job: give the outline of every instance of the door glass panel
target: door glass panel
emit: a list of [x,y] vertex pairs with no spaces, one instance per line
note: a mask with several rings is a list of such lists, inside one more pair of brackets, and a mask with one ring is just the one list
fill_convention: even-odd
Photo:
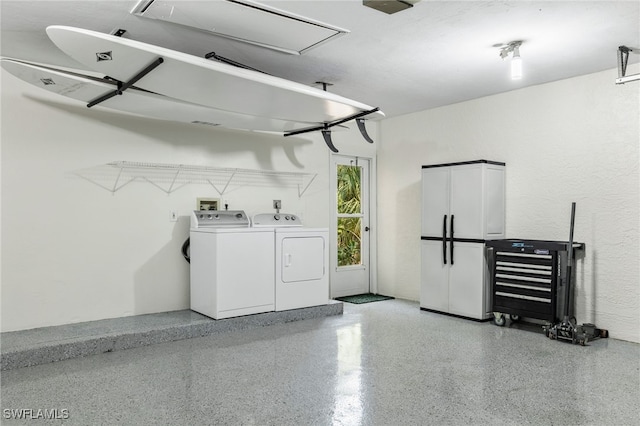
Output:
[[362,232],[362,188],[360,184],[362,180],[362,167],[342,164],[338,164],[336,168],[337,178],[337,188],[336,193],[337,201],[336,205],[338,210],[338,266],[345,266],[360,265],[362,262],[362,240],[361,236]]
[[337,165],[337,210],[338,214],[356,214],[361,213],[361,167],[357,166],[343,165]]
[[357,217],[352,217],[348,218],[338,218],[338,266],[342,266],[361,265],[361,218]]
[[361,237],[362,227],[362,210],[361,197],[362,191],[361,184],[362,168],[359,166],[338,164],[336,170],[337,176],[337,189],[336,193],[337,201],[337,243],[338,267],[345,266],[361,265],[362,241]]

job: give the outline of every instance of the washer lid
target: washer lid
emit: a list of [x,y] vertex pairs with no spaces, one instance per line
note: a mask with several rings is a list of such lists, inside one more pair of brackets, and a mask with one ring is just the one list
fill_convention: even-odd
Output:
[[303,225],[301,219],[297,216],[292,214],[284,213],[264,213],[260,214],[253,215],[253,220],[252,227],[272,227],[276,228],[283,227],[302,227]]
[[191,228],[225,228],[232,227],[236,228],[249,227],[250,224],[249,219],[245,212],[241,210],[193,210],[191,217]]

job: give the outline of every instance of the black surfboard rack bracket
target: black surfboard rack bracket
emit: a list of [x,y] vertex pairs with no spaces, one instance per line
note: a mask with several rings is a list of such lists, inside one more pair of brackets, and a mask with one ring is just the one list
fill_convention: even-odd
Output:
[[331,131],[329,130],[322,130],[321,132],[325,141],[326,144],[331,151],[335,152],[339,152],[338,150],[333,143],[331,137]]
[[366,130],[365,123],[365,119],[363,118],[358,118],[357,117],[356,122],[361,133],[361,134],[366,141],[373,144],[374,142],[368,134]]
[[335,120],[335,121],[316,126],[284,133],[285,137],[317,131],[321,131],[325,142],[330,150],[334,152],[339,152],[332,141],[330,128],[355,119],[359,129],[364,139],[369,143],[373,143],[373,141],[368,134],[364,124],[365,120],[364,117],[375,112],[380,111],[378,107],[355,114],[342,119]]
[[132,78],[126,82],[122,82],[114,79],[117,84],[117,89],[111,92],[109,92],[91,101],[87,105],[87,107],[90,108],[111,98],[115,96],[122,95],[128,88],[132,86],[138,81],[156,68],[164,62],[164,58],[160,57],[154,61],[138,73]]

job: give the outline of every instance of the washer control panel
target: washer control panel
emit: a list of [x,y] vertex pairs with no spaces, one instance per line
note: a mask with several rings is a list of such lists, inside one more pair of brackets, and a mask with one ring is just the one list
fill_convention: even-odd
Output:
[[252,227],[299,227],[303,226],[301,219],[297,215],[285,213],[264,213],[260,214],[253,215]]
[[191,227],[194,228],[217,227],[249,227],[250,223],[249,219],[245,212],[241,210],[193,210],[191,217]]

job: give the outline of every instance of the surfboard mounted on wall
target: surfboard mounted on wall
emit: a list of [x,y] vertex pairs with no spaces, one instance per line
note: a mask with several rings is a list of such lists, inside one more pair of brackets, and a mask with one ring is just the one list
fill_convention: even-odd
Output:
[[[132,94],[139,100],[145,91],[153,97],[161,97],[163,102],[176,102],[175,108],[214,110],[218,117],[220,126],[260,131],[250,122],[267,123],[273,127],[267,130],[281,132],[286,136],[315,131],[321,131],[326,144],[334,152],[338,152],[331,139],[332,129],[354,119],[366,142],[373,142],[365,130],[364,117],[383,118],[384,114],[379,109],[315,88],[249,69],[245,69],[172,50],[112,35],[67,26],[49,26],[46,31],[51,40],[65,53],[88,68],[106,76],[104,80],[112,81],[116,85],[103,81],[94,82],[111,86],[93,99],[80,99],[86,101],[88,107],[101,105],[125,111],[132,108],[125,100]],[[189,112],[179,114],[184,122]],[[66,78],[83,78],[67,74]]]

